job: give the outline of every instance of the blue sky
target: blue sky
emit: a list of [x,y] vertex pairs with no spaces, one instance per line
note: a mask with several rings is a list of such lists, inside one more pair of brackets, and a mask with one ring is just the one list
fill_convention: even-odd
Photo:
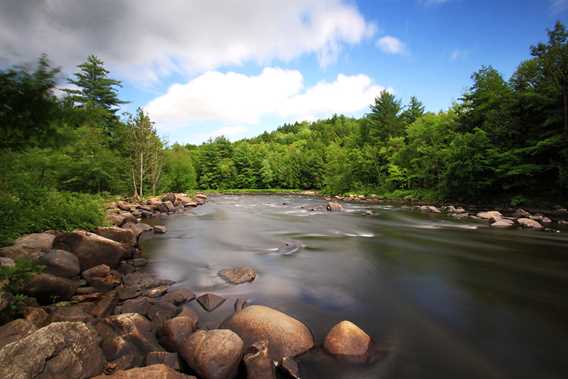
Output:
[[166,3],[147,2],[142,6],[135,0],[84,2],[53,0],[45,3],[5,0],[0,9],[0,65],[28,62],[44,52],[68,74],[91,52],[104,60],[114,76],[124,82],[120,96],[132,102],[124,108],[131,112],[141,105],[149,112],[160,132],[169,142],[200,143],[213,136],[224,134],[234,140],[274,129],[284,122],[325,117],[337,112],[357,116],[366,112],[371,101],[381,90],[388,89],[404,100],[415,94],[431,112],[446,109],[469,87],[471,74],[483,65],[493,65],[508,78],[520,62],[529,57],[529,46],[546,39],[545,30],[559,20],[566,22],[568,18],[568,0],[522,0],[518,1],[460,0],[360,0],[226,1],[172,0]]

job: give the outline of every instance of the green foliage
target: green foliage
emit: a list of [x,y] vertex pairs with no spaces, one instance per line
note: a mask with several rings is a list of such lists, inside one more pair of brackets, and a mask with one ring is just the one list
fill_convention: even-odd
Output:
[[33,275],[43,271],[43,267],[25,259],[17,259],[13,267],[5,266],[0,267],[0,283],[2,283],[0,290],[4,291],[10,294],[12,298],[12,301],[8,308],[4,310],[0,316],[0,321],[3,322],[10,320],[18,316],[21,312],[23,306],[26,303],[27,297],[23,292],[26,285],[32,277]]
[[187,192],[196,188],[196,173],[193,165],[191,153],[187,148],[180,145],[175,145],[165,151],[165,165],[163,175],[161,182],[161,188],[163,192]]

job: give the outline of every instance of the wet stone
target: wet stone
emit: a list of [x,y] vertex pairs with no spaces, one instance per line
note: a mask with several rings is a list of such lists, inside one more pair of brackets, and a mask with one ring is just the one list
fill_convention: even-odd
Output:
[[210,293],[209,293],[201,295],[197,299],[197,300],[204,310],[210,312],[216,309],[224,303],[226,299],[218,295]]

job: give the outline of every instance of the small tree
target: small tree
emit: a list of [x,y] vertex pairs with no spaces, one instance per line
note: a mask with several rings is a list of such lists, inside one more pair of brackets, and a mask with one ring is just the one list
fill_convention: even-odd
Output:
[[144,193],[144,182],[148,179],[154,193],[155,193],[161,174],[163,162],[163,144],[157,133],[153,123],[147,114],[139,107],[135,116],[130,116],[128,123],[128,128],[127,143],[130,157],[131,167],[131,177],[134,193],[134,197],[142,197]]

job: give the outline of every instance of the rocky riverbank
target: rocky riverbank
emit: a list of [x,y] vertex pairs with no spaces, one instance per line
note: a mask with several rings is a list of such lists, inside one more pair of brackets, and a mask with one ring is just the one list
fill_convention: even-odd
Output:
[[[166,233],[165,228],[146,224],[143,219],[187,211],[206,202],[207,197],[201,193],[192,198],[182,194],[168,194],[141,203],[121,201],[109,205],[107,213],[111,226],[100,227],[93,231],[47,232],[28,235],[18,239],[14,245],[0,250],[1,265],[14,265],[16,259],[24,258],[45,267],[44,271],[33,276],[23,291],[30,297],[21,317],[0,326],[0,378],[191,378],[219,379],[240,377],[255,378],[276,378],[276,371],[290,378],[300,378],[299,367],[294,358],[320,345],[323,351],[336,358],[362,364],[375,360],[378,355],[373,339],[357,326],[347,321],[339,322],[318,345],[307,325],[287,314],[263,305],[247,305],[246,299],[236,299],[233,314],[213,330],[201,329],[198,315],[186,305],[195,301],[206,311],[213,312],[227,299],[213,293],[195,294],[191,289],[179,287],[166,278],[158,278],[146,268],[147,262],[137,244],[143,232]],[[237,285],[255,280],[257,274],[251,267],[231,267],[220,271],[219,275],[230,284]],[[10,306],[10,294],[3,291],[0,303],[5,309]],[[340,204],[328,204],[328,211],[341,210]]]
[[[568,209],[558,206],[554,209],[550,210],[529,210],[521,208],[514,208],[492,209],[476,206],[461,206],[447,205],[439,206],[428,204],[411,205],[405,204],[402,207],[416,210],[425,213],[444,215],[457,219],[467,219],[487,223],[490,227],[498,229],[505,229],[518,228],[547,231],[555,231],[559,228],[568,226]],[[341,201],[358,203],[375,204],[389,204],[393,202],[383,200],[378,196],[350,195],[352,196],[325,196],[322,198],[329,202],[327,208],[330,212],[340,210],[338,206]],[[308,195],[316,195],[309,191]]]

